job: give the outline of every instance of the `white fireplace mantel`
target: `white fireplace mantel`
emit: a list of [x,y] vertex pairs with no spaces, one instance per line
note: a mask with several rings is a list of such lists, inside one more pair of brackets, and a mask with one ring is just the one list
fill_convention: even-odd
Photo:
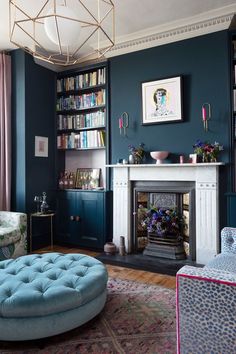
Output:
[[125,236],[126,251],[131,252],[131,185],[132,181],[195,181],[195,186],[196,236],[196,262],[200,264],[205,264],[219,252],[219,217],[218,213],[219,205],[219,201],[218,194],[219,186],[218,182],[219,178],[219,167],[225,163],[201,163],[197,164],[188,163],[184,164],[162,164],[158,165],[154,164],[124,165],[108,165],[105,167],[113,169],[113,241],[119,248],[120,236]]

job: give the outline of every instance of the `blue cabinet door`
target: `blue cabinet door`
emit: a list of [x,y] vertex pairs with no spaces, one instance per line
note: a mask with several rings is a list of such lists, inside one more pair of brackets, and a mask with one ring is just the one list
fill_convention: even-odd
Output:
[[87,247],[102,248],[104,244],[104,215],[105,217],[104,208],[104,193],[96,192],[81,192],[80,195],[79,208],[81,216],[80,240],[80,244]]
[[108,192],[98,191],[67,191],[59,191],[57,201],[57,241],[71,245],[97,249],[102,249],[108,239],[110,234],[108,218],[106,214],[107,200]]
[[71,243],[73,240],[73,236],[76,231],[77,226],[78,228],[77,222],[75,225],[74,218],[76,214],[76,196],[74,192],[60,191],[59,193],[58,191],[57,202],[56,218],[57,222],[56,234],[56,238],[60,243],[60,241],[64,243]]

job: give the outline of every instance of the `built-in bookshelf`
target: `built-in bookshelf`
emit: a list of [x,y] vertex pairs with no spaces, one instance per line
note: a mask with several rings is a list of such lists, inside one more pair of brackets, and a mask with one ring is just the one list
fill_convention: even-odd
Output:
[[[101,178],[100,187],[106,187],[106,178],[105,165],[107,162],[107,98],[107,68],[106,64],[101,64],[101,66],[89,67],[83,70],[65,72],[58,75],[56,87],[57,88],[56,107],[57,146],[60,163],[58,167],[58,175],[64,170],[68,170],[76,175],[77,168],[101,168]],[[64,151],[64,158],[60,155]],[[60,162],[64,160],[64,164]]]
[[57,128],[58,132],[57,139],[57,145],[58,149],[74,149],[101,148],[105,147],[106,110],[106,68],[104,67],[93,71],[71,75],[67,77],[57,78],[57,102],[56,106],[57,116]]
[[[111,193],[108,189],[108,173],[105,166],[109,161],[107,141],[108,141],[108,101],[107,62],[82,69],[59,73],[57,78],[56,117],[57,145],[57,172],[58,188],[56,206],[56,230],[57,242],[82,247],[102,249],[110,236],[109,211],[111,207]],[[91,223],[91,215],[93,215],[93,223]]]

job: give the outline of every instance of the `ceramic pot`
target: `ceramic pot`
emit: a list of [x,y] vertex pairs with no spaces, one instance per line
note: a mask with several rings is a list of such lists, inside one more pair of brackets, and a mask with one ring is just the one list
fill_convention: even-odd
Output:
[[135,163],[134,158],[135,157],[131,154],[130,153],[128,160],[129,164],[134,164]]
[[112,242],[107,242],[104,246],[104,252],[108,255],[112,255],[116,253],[116,247],[114,243]]

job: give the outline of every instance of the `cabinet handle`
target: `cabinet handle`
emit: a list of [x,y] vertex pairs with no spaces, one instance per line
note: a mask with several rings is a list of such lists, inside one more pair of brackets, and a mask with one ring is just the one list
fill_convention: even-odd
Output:
[[80,216],[76,216],[75,219],[78,223],[80,220]]
[[70,216],[70,220],[73,221],[75,221],[75,217],[74,216]]

